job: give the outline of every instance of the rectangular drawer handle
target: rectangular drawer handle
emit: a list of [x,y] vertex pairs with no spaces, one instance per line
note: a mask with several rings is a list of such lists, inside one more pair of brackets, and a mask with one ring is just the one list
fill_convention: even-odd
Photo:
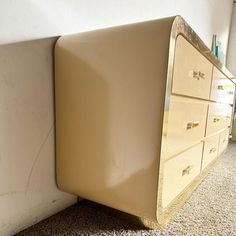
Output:
[[182,176],[187,175],[189,175],[192,168],[191,166],[187,166],[183,171],[182,169]]
[[193,122],[188,122],[187,125],[186,129],[188,130],[199,126],[200,124],[200,122],[199,121],[195,121]]
[[216,148],[211,148],[209,152],[210,154],[216,152]]
[[199,71],[193,71],[193,78],[196,78],[197,80],[201,79],[205,79],[205,74],[203,72]]
[[215,123],[220,121],[220,118],[214,118],[213,121]]
[[233,91],[229,91],[227,92],[229,95],[233,95],[235,93]]
[[218,85],[217,88],[219,90],[224,90],[224,86],[222,85]]

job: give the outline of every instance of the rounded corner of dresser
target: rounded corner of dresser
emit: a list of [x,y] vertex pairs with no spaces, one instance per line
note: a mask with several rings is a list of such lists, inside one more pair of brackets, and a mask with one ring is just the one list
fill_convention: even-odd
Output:
[[59,36],[56,41],[55,44],[55,48],[57,48],[62,40],[63,36]]
[[176,15],[172,17],[174,18],[173,23],[173,24],[177,23],[181,21],[182,23],[184,20],[184,18],[180,15]]
[[62,178],[59,177],[61,176],[56,173],[55,180],[56,187],[59,191],[63,192],[70,193],[70,191],[68,191],[68,186],[66,186],[64,182],[63,183]]
[[158,209],[156,215],[156,223],[157,227],[161,229],[162,228],[166,227],[167,223],[168,223],[165,219],[162,213],[158,213]]
[[56,57],[59,50],[61,49],[63,40],[63,38],[65,37],[61,36],[56,40],[54,47],[54,56]]
[[64,191],[64,189],[63,185],[59,179],[57,175],[56,174],[56,178],[55,183],[58,190],[63,191]]
[[65,191],[64,185],[61,177],[61,173],[59,173],[60,171],[60,167],[58,165],[57,159],[56,157],[56,161],[55,176],[55,184],[57,188],[61,191]]

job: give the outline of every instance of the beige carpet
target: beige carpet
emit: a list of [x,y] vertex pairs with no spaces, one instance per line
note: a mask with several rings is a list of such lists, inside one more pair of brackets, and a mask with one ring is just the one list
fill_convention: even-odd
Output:
[[18,236],[56,236],[103,235],[119,235],[123,236],[140,235],[146,236],[147,235],[172,235],[177,236],[186,235],[207,236],[211,235],[213,236],[220,235],[231,236],[236,235],[236,143],[231,143],[218,164],[213,169],[207,177],[193,194],[189,200],[164,230],[150,230],[144,228],[124,219],[119,212],[97,204],[87,201],[83,201],[48,219],[43,221],[36,225],[18,234]]

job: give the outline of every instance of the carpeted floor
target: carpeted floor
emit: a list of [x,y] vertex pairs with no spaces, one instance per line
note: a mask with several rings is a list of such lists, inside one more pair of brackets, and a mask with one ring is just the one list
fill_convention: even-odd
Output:
[[121,236],[142,235],[161,235],[165,236],[170,235],[179,236],[184,235],[199,236],[220,235],[231,236],[236,235],[236,143],[231,143],[219,162],[210,173],[179,212],[173,219],[165,229],[159,230],[152,230],[136,225],[122,217],[119,212],[97,204],[87,201],[82,201],[78,204],[71,207],[33,226],[16,235],[18,236],[58,236],[103,235],[117,235]]

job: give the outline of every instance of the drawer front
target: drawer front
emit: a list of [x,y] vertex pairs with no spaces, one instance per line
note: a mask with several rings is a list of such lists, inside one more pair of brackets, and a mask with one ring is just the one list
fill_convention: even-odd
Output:
[[201,166],[202,151],[203,147],[203,143],[199,143],[199,144],[169,160],[164,164],[163,189],[162,187],[162,203],[163,207],[167,207],[171,202],[173,200],[193,181],[195,177],[199,175]]
[[211,63],[199,52],[184,38],[182,36],[178,36],[176,43],[175,57],[174,66],[173,76],[172,93],[178,94],[205,99],[209,99],[210,95],[211,81],[212,69],[213,67]]
[[185,148],[187,148],[193,144],[198,142],[203,136],[204,138],[207,113],[208,104],[194,99],[189,99],[181,97],[172,96],[170,100],[170,104],[168,113],[168,117],[166,121],[162,143],[162,155],[165,159],[171,156],[175,155],[175,153],[180,151]]
[[220,155],[224,152],[228,145],[229,137],[229,129],[227,129],[221,133],[220,136],[219,145],[219,149],[218,154]]
[[210,100],[220,102],[229,104],[233,104],[234,98],[234,94],[235,86],[233,82],[231,81],[223,74],[216,68],[214,67],[213,73],[212,86]]
[[214,103],[210,103],[209,106],[208,117],[207,121],[207,125],[206,136],[210,135],[222,129],[224,129],[230,126],[232,114],[232,109],[231,105],[226,104]]
[[219,135],[218,134],[214,136],[206,139],[204,143],[204,149],[202,163],[202,169],[203,169],[207,166],[216,158],[217,158],[218,152],[219,139]]

